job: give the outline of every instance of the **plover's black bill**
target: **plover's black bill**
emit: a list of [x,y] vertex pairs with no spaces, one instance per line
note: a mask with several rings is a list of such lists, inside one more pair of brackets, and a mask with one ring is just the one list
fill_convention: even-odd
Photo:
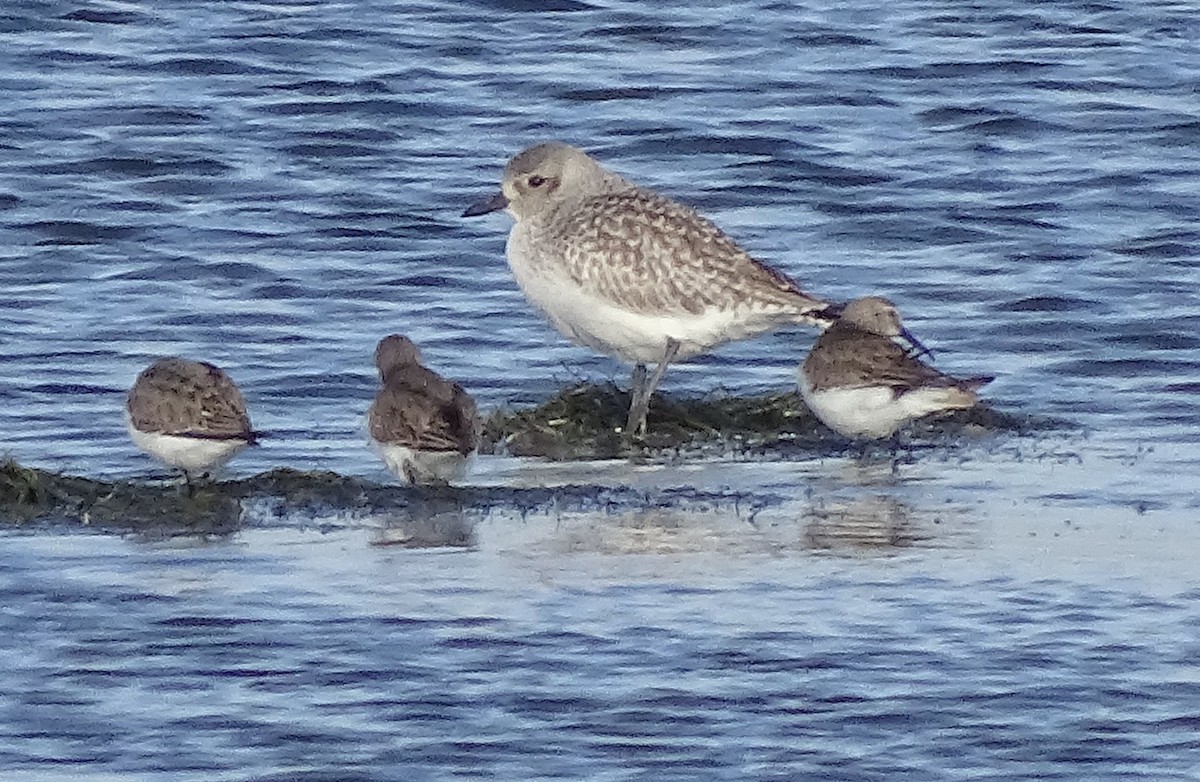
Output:
[[489,197],[479,201],[468,207],[462,214],[463,217],[472,217],[479,216],[501,210],[507,207],[509,203],[508,199],[502,191],[498,191]]

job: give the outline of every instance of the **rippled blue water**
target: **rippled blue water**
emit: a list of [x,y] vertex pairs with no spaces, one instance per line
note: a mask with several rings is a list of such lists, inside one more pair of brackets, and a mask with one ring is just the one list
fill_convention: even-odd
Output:
[[[384,478],[361,433],[375,340],[392,330],[412,334],[436,368],[461,380],[487,407],[538,400],[577,377],[624,380],[625,368],[565,343],[526,307],[501,258],[507,219],[460,220],[462,207],[495,185],[504,160],[525,144],[554,137],[584,146],[619,171],[700,207],[754,253],[831,299],[881,291],[895,299],[947,371],[999,375],[988,394],[1001,410],[1067,419],[1077,430],[998,436],[924,453],[894,476],[833,458],[730,457],[642,467],[614,463],[555,466],[502,457],[480,459],[477,481],[498,484],[594,483],[719,488],[774,498],[757,514],[739,506],[431,519],[426,530],[390,529],[388,519],[281,519],[261,511],[231,538],[206,543],[125,539],[44,528],[6,537],[0,552],[0,731],[5,779],[308,779],[1196,779],[1198,747],[1196,523],[1200,516],[1200,108],[1200,16],[1190,2],[848,2],[829,8],[778,3],[694,3],[685,8],[564,0],[457,3],[8,2],[0,10],[0,432],[4,450],[28,464],[110,478],[142,474],[150,465],[126,439],[119,411],[124,390],[151,356],[176,352],[224,365],[245,390],[256,424],[277,436],[231,465],[236,475],[284,465]],[[725,348],[667,375],[667,389],[748,393],[788,387],[812,335],[789,332]],[[373,546],[395,534],[442,547]]]

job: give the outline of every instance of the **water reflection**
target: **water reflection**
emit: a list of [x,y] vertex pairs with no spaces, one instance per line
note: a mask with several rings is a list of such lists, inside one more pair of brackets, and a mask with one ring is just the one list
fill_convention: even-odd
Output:
[[468,550],[476,547],[475,522],[468,514],[468,509],[458,497],[443,495],[421,495],[415,497],[404,507],[384,512],[378,517],[383,524],[372,536],[371,545],[419,549],[428,548],[454,548]]
[[615,513],[589,514],[561,519],[554,536],[547,544],[559,553],[596,553],[612,555],[645,554],[671,554],[720,550],[733,551],[745,548],[748,542],[746,533],[750,531],[745,522],[727,513],[722,513],[666,508],[645,508]]
[[805,543],[810,549],[849,552],[911,547],[929,542],[934,536],[915,522],[912,508],[905,503],[889,495],[871,495],[853,499],[814,502],[808,514],[810,519],[805,527]]
[[960,545],[969,537],[976,521],[964,497],[948,491],[935,474],[945,466],[940,460],[933,463],[928,459],[911,461],[897,460],[886,455],[868,456],[810,463],[803,472],[808,488],[802,513],[805,532],[803,542],[806,549],[842,553],[878,553],[909,548]]
[[[946,544],[949,538],[959,538],[957,525],[943,523],[947,518],[961,515],[959,510],[942,507],[935,511],[888,493],[872,492],[864,494],[833,493],[803,502],[792,501],[746,512],[729,503],[705,508],[644,507],[617,511],[562,512],[528,520],[539,527],[534,534],[523,533],[521,545],[547,555],[596,554],[611,556],[713,554],[732,556],[751,554],[792,555],[808,552],[873,553],[886,554],[894,550]],[[507,537],[496,544],[507,548],[518,541]]]

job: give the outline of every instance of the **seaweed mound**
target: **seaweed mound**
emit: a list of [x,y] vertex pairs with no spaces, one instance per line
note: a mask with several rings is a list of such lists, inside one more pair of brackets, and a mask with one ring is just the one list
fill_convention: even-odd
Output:
[[[631,395],[610,383],[599,385],[582,383],[567,388],[533,409],[497,410],[484,422],[483,451],[562,460],[597,459],[647,455],[658,451],[703,448],[711,450],[795,451],[798,447],[819,452],[845,451],[848,442],[825,428],[809,410],[797,392],[748,397],[711,394],[695,398],[678,398],[657,393],[651,402],[646,436],[632,440],[622,432]],[[1032,421],[996,411],[984,404],[970,410],[958,411],[920,421],[912,429],[922,439],[994,431],[1024,431],[1034,425]]]

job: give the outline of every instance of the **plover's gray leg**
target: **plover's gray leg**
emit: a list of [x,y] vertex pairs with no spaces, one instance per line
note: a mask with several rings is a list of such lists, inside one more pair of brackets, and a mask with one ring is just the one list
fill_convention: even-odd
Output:
[[635,366],[634,379],[638,380],[638,368],[641,369],[641,382],[632,397],[626,428],[626,432],[631,435],[639,436],[645,433],[649,404],[653,394],[665,373],[670,363],[678,353],[681,343],[668,336],[662,357],[651,374],[646,378],[644,365]]
[[631,374],[630,403],[625,430],[626,435],[633,434],[632,426],[636,423],[633,416],[635,410],[640,406],[648,376],[646,364],[637,363],[634,367]]

